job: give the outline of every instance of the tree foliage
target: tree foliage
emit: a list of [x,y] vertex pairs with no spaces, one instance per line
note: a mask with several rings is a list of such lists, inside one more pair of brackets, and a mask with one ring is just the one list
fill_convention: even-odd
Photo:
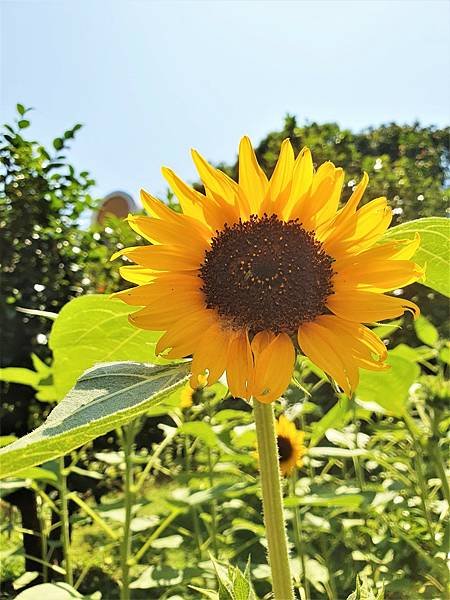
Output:
[[[114,218],[103,228],[87,230],[80,228],[80,220],[97,205],[90,193],[95,182],[87,171],[77,172],[67,159],[67,152],[81,125],[77,124],[54,139],[51,149],[25,136],[30,124],[29,109],[18,103],[15,123],[4,125],[0,135],[0,252],[2,267],[2,292],[0,300],[0,326],[2,333],[1,366],[31,366],[30,356],[33,351],[44,360],[49,353],[45,344],[51,323],[48,319],[21,312],[21,308],[57,312],[72,298],[91,291],[110,292],[118,288],[120,279],[117,267],[109,264],[109,256],[127,242],[134,246],[141,240],[123,223]],[[29,426],[26,407],[30,400],[30,391],[22,387],[4,393],[3,416],[4,431],[25,432]]]
[[[343,202],[348,199],[354,186],[360,179],[363,171],[367,171],[371,181],[364,201],[385,195],[394,210],[394,222],[398,223],[427,216],[444,216],[450,199],[449,181],[450,175],[450,149],[449,144],[450,128],[439,129],[433,126],[423,127],[418,123],[410,125],[400,125],[393,123],[355,133],[347,129],[342,129],[335,123],[318,124],[314,122],[298,125],[296,118],[288,114],[281,130],[269,133],[255,149],[259,162],[269,176],[272,172],[278,156],[281,143],[285,138],[290,138],[296,153],[304,146],[311,148],[316,166],[328,160],[345,169],[346,177],[342,197]],[[237,163],[232,166],[222,165],[233,178],[237,175]]]

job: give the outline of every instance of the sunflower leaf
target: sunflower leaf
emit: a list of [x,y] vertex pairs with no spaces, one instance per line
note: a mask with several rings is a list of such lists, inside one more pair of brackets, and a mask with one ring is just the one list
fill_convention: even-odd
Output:
[[158,366],[140,363],[126,362],[118,362],[98,365],[84,373],[63,401],[55,407],[45,422],[37,429],[2,449],[0,453],[0,477],[10,476],[21,470],[50,460],[63,455],[88,442],[132,420],[164,400],[173,390],[186,382],[187,374],[187,365],[172,365]]
[[81,374],[96,363],[127,360],[160,363],[154,352],[159,333],[137,329],[128,322],[129,306],[117,299],[104,295],[93,294],[73,299],[63,307],[52,328],[49,339],[49,347],[53,351],[54,361],[52,366],[56,396],[59,400],[67,394]]
[[414,326],[416,334],[419,340],[433,348],[438,341],[439,337],[439,333],[435,326],[425,317],[422,315],[414,321]]
[[450,298],[450,279],[448,275],[448,259],[450,248],[450,224],[449,219],[442,217],[427,217],[398,225],[392,228],[383,236],[382,241],[389,241],[393,239],[410,239],[414,238],[415,234],[419,233],[421,240],[420,246],[413,258],[420,266],[424,266],[426,270],[426,276],[422,284]]
[[389,370],[382,372],[378,372],[361,370],[360,381],[356,391],[356,399],[365,403],[375,403],[383,408],[386,412],[395,416],[400,417],[404,415],[406,411],[406,404],[410,387],[420,374],[420,369],[417,363],[392,351],[389,353],[387,362],[390,366]]

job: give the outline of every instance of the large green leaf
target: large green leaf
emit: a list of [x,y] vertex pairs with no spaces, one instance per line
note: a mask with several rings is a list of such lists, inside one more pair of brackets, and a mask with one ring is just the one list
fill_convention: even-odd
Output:
[[76,589],[63,582],[58,582],[56,583],[47,583],[36,585],[21,592],[16,598],[16,600],[34,600],[37,598],[44,598],[47,600],[75,600],[79,599],[90,600],[101,600],[101,592],[94,592],[92,595],[86,596],[81,595]]
[[420,369],[417,363],[390,351],[387,362],[390,366],[390,369],[382,372],[375,372],[362,369],[360,373],[360,382],[356,391],[356,398],[361,401],[368,404],[376,403],[389,413],[399,417],[405,415],[409,389],[420,374]]
[[441,217],[428,217],[401,224],[389,230],[383,237],[382,241],[388,241],[392,239],[412,239],[417,231],[420,235],[421,239],[421,243],[419,248],[414,256],[414,260],[421,266],[426,266],[426,278],[423,284],[443,294],[450,298],[450,280],[448,266],[448,260],[450,248],[450,223],[449,219]]
[[79,376],[87,369],[100,362],[121,361],[130,361],[160,363],[155,354],[155,345],[160,334],[135,328],[127,321],[131,308],[120,300],[102,295],[88,295],[72,300],[63,307],[51,330],[49,345],[54,354],[53,371],[55,391],[58,399],[63,398],[72,387]]
[[186,364],[158,366],[129,362],[116,362],[97,366],[85,372],[64,400],[56,406],[44,423],[36,430],[0,450],[0,478],[13,475],[28,467],[40,464],[62,455],[130,421],[164,400],[175,388],[184,384],[187,377],[188,368]]
[[425,317],[422,315],[414,321],[414,328],[417,336],[419,340],[431,347],[435,346],[439,339],[439,333],[435,326]]

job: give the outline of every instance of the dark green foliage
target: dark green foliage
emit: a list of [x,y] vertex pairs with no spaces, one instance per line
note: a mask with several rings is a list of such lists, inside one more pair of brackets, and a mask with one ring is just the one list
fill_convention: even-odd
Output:
[[[364,201],[385,195],[395,212],[394,224],[426,216],[444,216],[450,198],[449,183],[450,149],[449,144],[450,128],[421,127],[417,122],[412,125],[398,125],[393,123],[355,133],[347,129],[342,129],[335,123],[318,124],[314,122],[299,126],[294,116],[288,115],[281,130],[269,133],[256,148],[256,154],[261,165],[269,176],[272,172],[278,156],[281,143],[285,138],[290,138],[296,153],[305,145],[311,149],[316,167],[326,161],[331,161],[336,165],[344,168],[346,176],[342,197],[343,202],[350,196],[354,183],[360,180],[363,171],[367,171],[370,181]],[[237,173],[237,165],[230,166],[222,165],[229,174],[235,177]]]
[[[49,355],[45,344],[51,323],[48,319],[21,313],[20,308],[58,312],[67,301],[76,296],[93,291],[109,292],[118,289],[120,279],[117,267],[109,264],[109,256],[119,248],[119,239],[123,244],[136,245],[140,240],[125,223],[115,220],[108,226],[95,232],[80,229],[80,221],[96,203],[89,194],[94,182],[87,171],[77,173],[66,157],[70,142],[81,127],[79,123],[53,140],[53,148],[46,148],[38,142],[24,138],[24,131],[29,125],[29,120],[23,117],[31,110],[17,104],[18,117],[13,125],[5,124],[0,135],[0,250],[2,273],[0,307],[0,326],[2,333],[1,366],[30,366],[30,354],[34,352],[43,359]],[[3,433],[25,433],[29,426],[30,390],[15,385],[3,398]]]

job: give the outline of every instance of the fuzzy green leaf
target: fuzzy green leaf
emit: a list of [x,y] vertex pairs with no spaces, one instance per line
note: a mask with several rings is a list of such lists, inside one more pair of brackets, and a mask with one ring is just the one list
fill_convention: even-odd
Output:
[[58,399],[63,398],[73,386],[78,377],[87,369],[100,362],[129,361],[160,363],[155,354],[155,346],[160,334],[135,328],[128,321],[130,307],[121,301],[104,295],[88,295],[72,300],[63,307],[51,330],[49,345],[54,354],[53,370],[55,391]]
[[450,251],[450,223],[449,219],[442,217],[428,217],[401,224],[390,229],[383,237],[382,241],[389,241],[393,239],[413,239],[416,233],[419,233],[421,240],[420,246],[413,258],[419,265],[426,267],[426,277],[423,284],[430,288],[439,292],[450,298],[450,279],[448,271],[448,258]]
[[177,387],[185,383],[187,376],[187,365],[158,366],[129,362],[119,362],[99,365],[85,372],[68,395],[50,414],[45,423],[29,434],[0,450],[0,477],[10,476],[21,470],[56,458],[132,420],[160,402]]

